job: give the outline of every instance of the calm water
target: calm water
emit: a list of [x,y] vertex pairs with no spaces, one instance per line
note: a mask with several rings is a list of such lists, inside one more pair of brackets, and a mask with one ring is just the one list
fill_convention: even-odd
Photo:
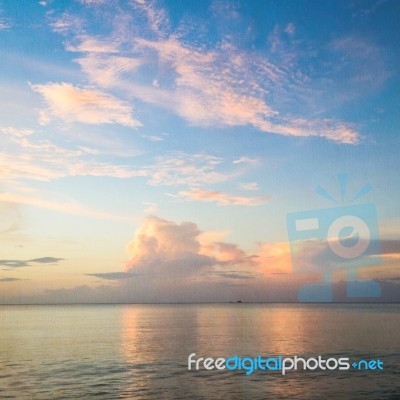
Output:
[[[222,305],[144,305],[48,306],[0,306],[0,398],[33,399],[209,399],[228,398],[235,399],[368,399],[400,399],[400,305],[274,305],[226,304]],[[384,361],[384,371],[313,371],[289,372],[283,377],[280,372],[256,371],[247,377],[243,372],[219,371],[187,371],[187,356],[194,351],[198,356],[229,357],[234,355],[249,356],[265,355],[272,356],[344,356],[352,358],[379,358]]]

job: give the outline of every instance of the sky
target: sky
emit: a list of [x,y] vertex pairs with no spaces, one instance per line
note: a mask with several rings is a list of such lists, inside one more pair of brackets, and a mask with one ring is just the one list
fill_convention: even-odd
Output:
[[[370,300],[367,295],[349,298],[346,287],[350,275],[359,280],[376,280],[382,293],[371,301],[400,301],[400,185],[399,179],[400,55],[399,2],[393,0],[361,1],[158,1],[77,0],[5,1],[0,3],[0,303],[154,302],[229,301],[297,301],[300,288],[326,280],[333,285],[334,300]],[[290,235],[290,214],[320,220],[309,236]],[[367,225],[367,231],[344,226],[332,240],[328,228],[340,215],[355,215]],[[348,258],[332,254],[332,242],[344,247],[365,246],[365,253]]]

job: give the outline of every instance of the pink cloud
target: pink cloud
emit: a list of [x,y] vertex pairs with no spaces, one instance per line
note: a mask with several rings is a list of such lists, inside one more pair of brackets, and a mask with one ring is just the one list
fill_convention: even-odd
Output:
[[265,203],[270,200],[270,196],[266,195],[262,196],[256,196],[250,197],[230,195],[222,192],[206,190],[204,189],[194,188],[187,191],[183,191],[179,192],[179,195],[197,201],[203,201],[214,202],[221,206],[231,205],[252,206],[256,206],[261,205]]
[[290,248],[289,243],[285,242],[278,242],[274,243],[264,243],[260,245],[260,249],[256,254],[257,256],[254,260],[254,262],[258,267],[260,271],[264,274],[268,274],[281,273],[287,274],[292,273]]
[[143,221],[141,225],[136,232],[134,239],[126,246],[126,252],[131,257],[126,266],[127,271],[162,273],[168,274],[175,272],[186,272],[190,274],[195,272],[203,267],[209,267],[215,264],[216,260],[206,255],[200,254],[200,244],[198,238],[201,233],[196,224],[189,222],[183,222],[180,224],[153,216],[148,216]]
[[240,184],[240,188],[243,190],[250,191],[255,191],[259,190],[259,186],[257,182],[247,182],[249,183],[244,183]]
[[100,91],[92,89],[82,89],[67,83],[50,83],[46,84],[39,84],[31,86],[34,91],[42,95],[48,107],[43,112],[41,122],[44,124],[48,123],[52,117],[58,118],[66,122],[78,122],[86,124],[104,124],[115,123],[131,127],[136,127],[142,124],[132,117],[132,107],[126,103],[110,95]]
[[244,251],[234,244],[214,241],[215,238],[221,238],[221,234],[202,232],[195,223],[189,222],[176,223],[153,216],[146,216],[137,230],[134,239],[126,246],[126,251],[130,258],[126,265],[126,271],[147,274],[159,274],[169,276],[177,274],[183,276],[187,275],[209,273],[216,271],[220,276],[232,272],[227,269],[228,265],[251,264],[251,257],[248,257]]

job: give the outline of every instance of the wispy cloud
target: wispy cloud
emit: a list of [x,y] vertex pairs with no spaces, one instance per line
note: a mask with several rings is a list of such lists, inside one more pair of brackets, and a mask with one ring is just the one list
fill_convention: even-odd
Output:
[[157,203],[151,202],[143,202],[143,203],[145,206],[146,207],[144,211],[147,214],[153,214],[157,213],[159,209]]
[[134,273],[124,272],[110,272],[108,273],[99,273],[85,274],[88,276],[96,277],[101,279],[112,280],[121,280],[133,278],[137,276],[138,275]]
[[[83,176],[87,175],[96,176],[111,176],[125,178],[140,175],[140,172],[137,172],[126,166],[97,161],[97,157],[98,152],[94,149],[88,148],[84,146],[78,146],[74,149],[70,149],[56,145],[48,140],[42,138],[32,130],[12,127],[0,127],[0,137],[4,146],[8,151],[0,152],[0,179],[12,181],[20,178],[47,181],[67,176]],[[15,152],[19,155],[17,159],[14,155]]]
[[250,191],[255,191],[259,190],[259,186],[257,182],[250,182],[246,183],[243,183],[238,186],[243,190]]
[[[53,144],[47,140],[43,139],[32,130],[9,127],[0,127],[0,138],[3,134],[4,143],[9,148],[14,150],[10,152],[0,152],[0,177],[10,182],[20,178],[36,180],[49,181],[68,176],[106,176],[122,178],[144,178],[150,185],[159,186],[187,186],[194,187],[206,184],[210,185],[228,181],[246,172],[246,168],[233,166],[221,158],[204,153],[171,152],[155,158],[151,164],[134,166],[131,161],[128,165],[117,163],[109,163],[102,161],[101,155],[94,149],[78,146],[74,149],[70,149]],[[18,194],[14,195],[13,200],[24,204],[27,200],[25,194],[17,191]],[[47,201],[42,198],[38,200],[33,197],[31,203],[46,205]],[[11,199],[12,195],[9,193],[1,195]],[[63,204],[58,204],[56,208],[64,209]],[[12,154],[16,152],[20,155],[17,159]],[[70,209],[80,212],[75,206]]]
[[7,29],[11,27],[11,25],[5,21],[0,18],[0,30]]
[[0,193],[0,201],[6,202],[12,204],[18,204],[31,206],[62,213],[70,215],[84,216],[84,217],[100,219],[113,220],[125,222],[131,221],[132,217],[128,215],[121,215],[114,213],[98,211],[84,205],[72,199],[66,199],[58,195],[49,196],[49,193],[42,193],[34,188],[24,187],[22,191],[17,191],[13,193],[8,192],[4,193]]
[[330,48],[346,59],[346,63],[341,66],[341,72],[349,76],[347,83],[357,94],[362,87],[365,91],[366,84],[368,90],[381,87],[386,80],[390,77],[391,73],[386,66],[385,55],[381,48],[372,41],[355,35],[351,35],[343,37],[337,38],[330,43]]
[[107,0],[78,0],[81,4],[86,5],[98,5],[106,3]]
[[257,158],[253,158],[245,156],[242,156],[237,159],[233,161],[233,164],[247,164],[254,165],[259,163],[261,161]]
[[4,283],[10,282],[14,282],[23,280],[23,279],[8,277],[6,278],[0,278],[0,282],[6,282]]
[[86,53],[84,52],[95,53],[117,53],[119,50],[117,44],[112,41],[106,41],[85,35],[81,35],[83,36],[79,36],[75,39],[77,42],[77,46],[70,43],[66,43],[65,47],[67,51],[74,52],[81,52]]
[[167,14],[165,10],[161,8],[157,8],[154,1],[140,0],[135,0],[131,3],[135,10],[135,11],[139,13],[139,18],[146,21],[149,29],[159,38],[165,37],[170,28],[170,22]]
[[41,124],[45,124],[49,123],[52,117],[58,118],[68,123],[74,122],[78,122],[86,124],[104,124],[115,123],[131,127],[137,127],[142,124],[132,117],[132,107],[128,104],[110,95],[100,91],[87,88],[83,89],[79,88],[68,83],[50,83],[46,84],[37,84],[31,86],[34,91],[42,95],[47,105],[46,109],[42,111],[41,120]]
[[2,12],[3,12],[1,8],[0,9],[0,30],[3,30],[11,28],[12,25],[11,25],[10,21],[6,18],[2,16]]
[[53,31],[65,35],[70,32],[77,33],[77,32],[82,33],[83,29],[82,27],[83,23],[82,19],[78,16],[67,12],[64,12],[61,16],[53,19],[50,25]]
[[168,136],[168,134],[164,133],[160,135],[142,135],[142,137],[147,139],[153,142],[160,142],[165,140],[166,136]]
[[232,173],[226,173],[217,171],[218,166],[224,161],[220,158],[203,153],[189,154],[181,152],[174,152],[166,156],[158,157],[152,166],[142,168],[143,175],[149,177],[149,183],[153,185],[164,185],[168,186],[175,185],[195,185],[207,183],[212,184],[223,182],[229,179]]
[[[383,4],[387,2],[387,0],[376,0],[373,2],[371,2],[359,3],[365,6],[364,8],[360,8],[353,12],[352,16],[355,17],[367,17],[372,14],[376,12]],[[354,3],[350,3],[350,7],[354,7],[357,3],[355,1]]]
[[39,258],[27,260],[10,260],[4,259],[0,260],[0,266],[4,266],[10,268],[21,268],[30,266],[33,264],[58,264],[61,260],[62,262],[63,258],[47,257],[41,257],[43,258]]
[[[293,91],[299,76],[298,65],[294,65],[296,58],[281,65],[273,62],[263,54],[248,50],[246,51],[234,45],[232,41],[223,40],[212,46],[200,45],[194,46],[185,41],[185,30],[173,32],[165,9],[155,7],[153,2],[133,2],[132,6],[139,11],[137,17],[144,14],[148,32],[141,19],[142,28],[141,35],[134,29],[125,26],[101,38],[82,33],[78,29],[73,39],[77,44],[65,46],[67,50],[84,52],[83,56],[76,59],[86,76],[92,83],[104,88],[120,89],[126,95],[156,106],[168,109],[185,119],[191,124],[199,126],[219,126],[223,127],[250,126],[262,132],[301,137],[321,137],[338,143],[355,144],[360,141],[360,136],[356,127],[344,121],[337,121],[331,118],[318,119],[290,115],[274,107],[275,99],[280,96],[288,96],[285,87],[290,87]],[[282,31],[288,36],[295,35],[295,25],[290,23]],[[279,43],[271,51],[286,53],[277,47]],[[275,43],[279,38],[280,32],[275,33]]]
[[1,214],[0,223],[0,240],[3,241],[7,238],[9,239],[15,235],[21,228],[21,221],[22,219],[20,213],[19,207],[15,204],[7,202],[0,202],[0,216]]
[[291,22],[287,24],[284,31],[286,31],[284,32],[290,35],[293,35],[294,34],[296,29],[295,24]]
[[207,190],[198,188],[194,188],[187,191],[182,191],[178,194],[192,200],[199,201],[214,202],[222,206],[230,205],[253,206],[258,206],[263,204],[270,200],[271,197],[267,195],[261,196],[256,196],[250,197],[231,195],[222,192],[214,191]]
[[120,85],[122,80],[126,79],[129,74],[134,72],[143,64],[143,60],[136,57],[132,57],[109,54],[100,54],[107,50],[112,53],[118,53],[118,49],[116,48],[114,43],[106,44],[102,43],[98,44],[93,42],[89,43],[87,38],[86,40],[75,47],[69,47],[70,51],[88,51],[89,45],[94,48],[83,57],[75,59],[75,62],[79,64],[83,72],[90,77],[90,81],[103,88],[112,88]]

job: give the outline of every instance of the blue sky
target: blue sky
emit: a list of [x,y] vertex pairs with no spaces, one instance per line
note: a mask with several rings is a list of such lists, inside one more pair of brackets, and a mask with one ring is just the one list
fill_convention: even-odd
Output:
[[[209,298],[221,301],[251,293],[251,300],[285,299],[285,292],[295,293],[303,279],[319,281],[318,275],[302,277],[292,274],[286,223],[287,213],[333,206],[314,192],[317,185],[323,185],[335,198],[339,198],[338,173],[348,172],[348,199],[369,182],[374,189],[359,201],[376,204],[384,258],[382,264],[361,273],[395,285],[398,275],[399,241],[399,103],[400,99],[398,5],[396,1],[317,2],[313,1],[237,1],[167,2],[82,0],[58,1],[29,1],[23,7],[9,0],[0,4],[0,102],[0,163],[1,257],[0,282],[3,302],[125,300],[133,301],[202,300]],[[337,274],[336,281],[346,280],[345,276]]]

